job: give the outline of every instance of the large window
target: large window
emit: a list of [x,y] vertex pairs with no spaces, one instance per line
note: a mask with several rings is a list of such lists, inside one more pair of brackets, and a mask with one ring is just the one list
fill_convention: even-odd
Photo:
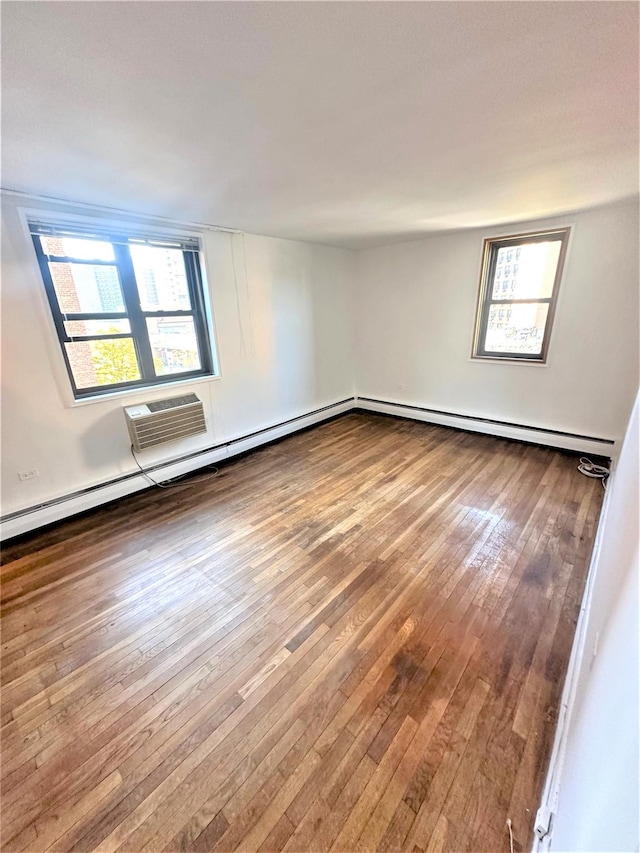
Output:
[[475,358],[503,359],[545,363],[557,297],[570,228],[489,240],[485,241],[473,354]]
[[153,239],[135,234],[70,229],[31,223],[30,228],[60,344],[75,396],[81,398],[132,387],[171,382],[214,373],[214,365],[206,318],[197,239]]

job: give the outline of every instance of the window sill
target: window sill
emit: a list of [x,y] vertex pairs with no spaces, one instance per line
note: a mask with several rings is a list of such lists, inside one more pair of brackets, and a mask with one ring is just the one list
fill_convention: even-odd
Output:
[[549,367],[548,361],[542,362],[543,361],[530,360],[519,358],[507,358],[484,356],[470,356],[468,360],[475,363],[504,364],[512,365],[515,364],[546,368]]
[[221,378],[220,374],[191,377],[183,380],[176,380],[169,382],[123,389],[116,391],[86,397],[78,399],[71,398],[66,401],[66,408],[75,408],[100,403],[106,403],[115,399],[130,397],[134,395],[140,396],[149,395],[151,399],[160,399],[170,389],[175,389],[173,396],[179,395],[182,386],[218,380]]

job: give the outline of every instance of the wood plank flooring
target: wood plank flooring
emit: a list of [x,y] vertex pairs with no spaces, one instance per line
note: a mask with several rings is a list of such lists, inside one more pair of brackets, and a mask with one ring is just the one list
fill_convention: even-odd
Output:
[[509,851],[506,817],[512,818],[517,851],[529,849],[603,492],[600,482],[582,477],[571,454],[437,427],[365,414],[351,414],[224,465],[218,477],[186,488],[141,493],[5,548],[2,578],[2,842],[4,851],[400,851]]

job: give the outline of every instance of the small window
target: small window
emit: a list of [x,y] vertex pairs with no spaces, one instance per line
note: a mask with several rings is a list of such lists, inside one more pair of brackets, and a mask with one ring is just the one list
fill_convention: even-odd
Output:
[[132,387],[140,387],[214,374],[214,363],[206,316],[198,244],[196,239],[149,239],[136,234],[95,233],[30,223],[30,229],[61,348],[75,397],[79,399]]
[[506,359],[545,363],[556,302],[570,228],[560,230],[485,240],[473,353],[473,358]]

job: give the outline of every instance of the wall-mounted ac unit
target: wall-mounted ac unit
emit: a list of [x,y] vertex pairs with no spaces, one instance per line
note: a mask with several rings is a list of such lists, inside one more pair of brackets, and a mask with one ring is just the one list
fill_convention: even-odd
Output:
[[134,406],[123,407],[133,449],[138,452],[157,445],[203,433],[207,430],[202,403],[194,393]]

